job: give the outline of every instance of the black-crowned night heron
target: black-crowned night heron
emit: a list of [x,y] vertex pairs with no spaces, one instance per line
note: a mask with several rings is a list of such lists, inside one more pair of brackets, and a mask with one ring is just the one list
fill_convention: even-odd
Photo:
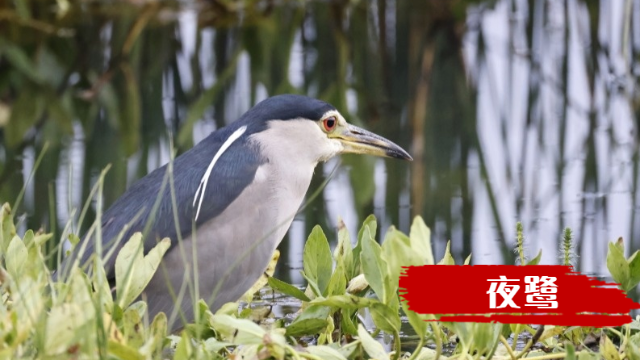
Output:
[[[191,149],[175,159],[173,165],[176,210],[182,243],[179,247],[170,185],[163,186],[167,165],[157,169],[134,184],[102,215],[102,235],[105,254],[111,246],[121,247],[123,242],[112,246],[114,238],[128,239],[134,232],[142,231],[149,226],[144,242],[145,254],[161,239],[167,237],[171,239],[171,247],[166,253],[158,270],[144,291],[151,317],[162,310],[169,315],[174,307],[174,296],[182,287],[186,272],[193,273],[193,264],[197,263],[199,296],[208,300],[212,311],[227,302],[235,301],[247,291],[266,269],[276,248],[283,238],[303,201],[317,163],[342,153],[367,154],[411,160],[411,156],[391,141],[347,123],[341,114],[330,104],[307,97],[295,95],[280,95],[262,101],[233,123],[211,134]],[[188,292],[180,305],[184,319],[192,321],[194,300]],[[114,256],[104,262],[107,276],[111,281],[115,276]],[[89,242],[80,263],[85,263],[94,251],[94,240],[85,238]],[[155,201],[160,201],[156,212],[152,212]]]

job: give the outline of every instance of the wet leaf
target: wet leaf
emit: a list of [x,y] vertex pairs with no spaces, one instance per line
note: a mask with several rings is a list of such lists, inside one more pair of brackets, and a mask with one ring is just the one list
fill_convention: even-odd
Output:
[[284,294],[295,298],[299,300],[307,302],[311,301],[304,293],[303,291],[292,285],[284,282],[280,280],[273,277],[269,277],[268,282],[269,286],[274,289]]
[[315,226],[309,236],[307,241],[304,246],[303,259],[304,272],[307,277],[311,279],[316,283],[321,294],[325,293],[331,277],[333,261],[328,241],[320,226]]

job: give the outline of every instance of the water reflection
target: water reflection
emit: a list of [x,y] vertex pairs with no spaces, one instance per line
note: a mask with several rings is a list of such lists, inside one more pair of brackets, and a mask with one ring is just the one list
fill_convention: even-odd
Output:
[[27,191],[21,212],[28,215],[22,228],[44,225],[61,236],[70,221],[70,230],[77,231],[78,209],[106,164],[111,164],[104,201],[111,204],[133,181],[170,160],[172,143],[179,154],[240,115],[253,104],[273,94],[288,92],[303,93],[333,102],[352,122],[378,133],[409,149],[416,160],[412,163],[346,156],[318,167],[310,192],[319,189],[330,174],[334,177],[297,217],[282,248],[280,276],[298,284],[305,236],[319,222],[333,240],[338,217],[343,219],[355,238],[358,225],[370,212],[378,217],[382,233],[392,224],[408,232],[412,216],[421,214],[432,229],[436,254],[441,254],[450,238],[455,256],[460,260],[472,252],[474,264],[512,262],[516,220],[524,223],[531,256],[543,248],[543,263],[557,263],[562,228],[571,226],[577,240],[578,267],[584,271],[604,273],[607,241],[624,236],[628,250],[640,249],[638,198],[637,94],[635,88],[640,37],[640,1],[598,3],[574,0],[456,2],[379,0],[374,2],[254,2],[254,6],[214,2],[120,4],[116,7],[98,2],[42,13],[32,10],[29,18],[9,4],[4,10],[9,21],[0,26],[0,124],[4,125],[0,198],[12,201],[27,178],[46,140],[50,148]]

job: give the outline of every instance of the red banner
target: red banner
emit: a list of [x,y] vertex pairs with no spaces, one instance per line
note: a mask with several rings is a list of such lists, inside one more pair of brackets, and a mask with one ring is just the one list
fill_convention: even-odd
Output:
[[443,315],[437,321],[462,322],[485,322],[518,323],[570,326],[591,326],[598,327],[623,325],[632,321],[629,312],[633,309],[640,309],[640,304],[633,302],[615,283],[608,283],[573,271],[573,267],[544,265],[526,266],[502,265],[498,266],[484,265],[463,266],[447,265],[428,265],[422,266],[404,267],[400,279],[400,294],[408,303],[409,309],[421,314],[436,314]]

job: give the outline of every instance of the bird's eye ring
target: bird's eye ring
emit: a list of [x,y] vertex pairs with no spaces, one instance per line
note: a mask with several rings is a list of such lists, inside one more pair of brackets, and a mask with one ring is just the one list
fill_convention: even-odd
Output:
[[337,124],[337,120],[335,116],[331,116],[323,120],[323,124],[325,131],[330,132],[334,130]]

